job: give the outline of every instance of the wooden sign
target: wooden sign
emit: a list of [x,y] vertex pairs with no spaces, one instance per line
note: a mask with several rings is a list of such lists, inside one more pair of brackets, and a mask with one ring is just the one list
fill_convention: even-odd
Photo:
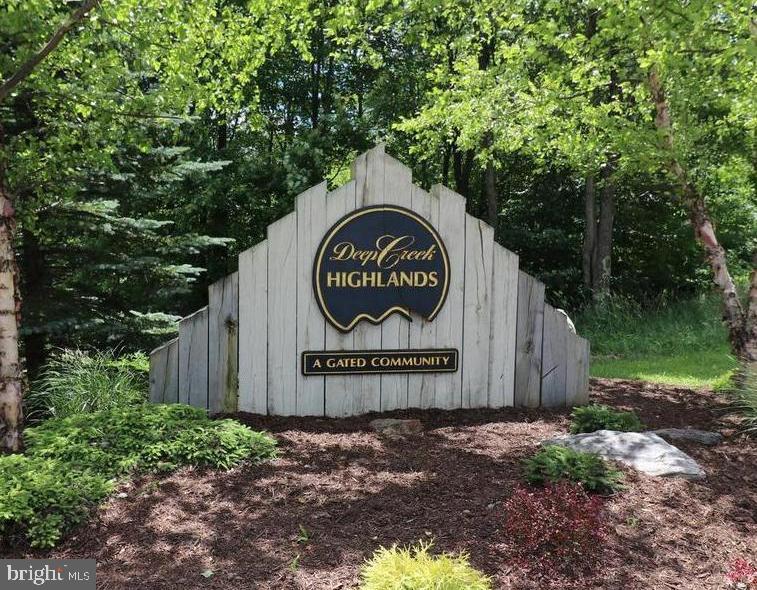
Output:
[[332,375],[389,373],[456,372],[458,367],[458,351],[454,349],[434,349],[432,350],[386,350],[364,351],[304,351],[302,357],[302,369],[304,375]]
[[362,319],[378,325],[392,313],[398,313],[411,320],[411,311],[430,321],[434,319],[444,303],[449,287],[449,259],[443,243],[436,230],[424,219],[409,209],[391,205],[381,205],[362,208],[347,215],[330,228],[318,248],[313,270],[313,283],[317,301],[323,314],[332,325],[343,332],[351,331]]
[[153,351],[150,360],[150,400],[185,403],[215,412],[240,411],[271,415],[346,416],[408,408],[448,409],[517,406],[570,406],[588,402],[589,343],[571,330],[565,315],[547,304],[543,283],[519,270],[518,256],[495,241],[493,228],[465,211],[465,198],[438,184],[428,192],[412,182],[411,170],[387,154],[381,144],[355,158],[351,180],[330,190],[324,181],[299,195],[291,212],[267,227],[267,238],[239,255],[237,271],[209,286],[208,306],[178,322],[178,338]]

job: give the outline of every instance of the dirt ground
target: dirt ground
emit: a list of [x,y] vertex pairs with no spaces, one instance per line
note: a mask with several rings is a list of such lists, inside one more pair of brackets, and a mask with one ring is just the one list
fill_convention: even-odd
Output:
[[592,399],[623,408],[636,410],[649,427],[694,427],[723,431],[727,441],[715,447],[678,445],[702,464],[709,476],[702,482],[653,478],[628,472],[628,490],[608,500],[612,526],[599,569],[591,579],[542,579],[537,572],[526,572],[510,563],[511,548],[502,533],[502,502],[520,480],[520,460],[534,452],[543,439],[567,431],[567,413],[509,409],[501,411],[402,411],[389,415],[421,418],[426,433],[403,441],[385,441],[367,428],[370,417],[351,419],[282,419],[241,415],[246,424],[271,431],[280,442],[281,457],[270,464],[222,473],[185,470],[168,477],[145,477],[120,490],[127,496],[111,498],[87,526],[74,533],[52,557],[95,557],[98,563],[98,587],[105,589],[307,589],[332,590],[356,588],[359,566],[379,546],[433,539],[437,550],[468,551],[474,565],[492,577],[496,588],[706,589],[727,587],[725,572],[736,557],[757,558],[757,442],[736,437],[722,400],[712,394],[626,381],[593,380]]

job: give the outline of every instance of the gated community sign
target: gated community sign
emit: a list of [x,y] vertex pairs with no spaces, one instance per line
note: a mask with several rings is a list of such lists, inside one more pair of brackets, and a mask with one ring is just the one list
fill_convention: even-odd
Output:
[[267,414],[344,416],[409,407],[442,408],[525,406],[569,406],[587,402],[589,343],[574,333],[565,315],[544,302],[544,285],[518,269],[518,257],[495,242],[492,227],[466,213],[464,198],[438,184],[429,193],[412,183],[410,170],[386,154],[382,145],[356,158],[350,182],[328,193],[324,182],[297,197],[295,211],[269,226],[266,240],[239,255],[239,270],[209,287],[209,305],[179,322],[179,337],[152,352],[150,376],[151,400],[158,402],[182,402],[220,412],[246,411]]

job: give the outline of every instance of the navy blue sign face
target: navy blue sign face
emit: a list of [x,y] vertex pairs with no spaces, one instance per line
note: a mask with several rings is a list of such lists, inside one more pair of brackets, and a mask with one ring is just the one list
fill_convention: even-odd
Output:
[[411,311],[429,320],[436,316],[444,303],[449,287],[449,263],[446,250],[436,230],[424,219],[408,209],[392,205],[379,205],[356,210],[339,221],[327,233],[317,250],[313,273],[313,279],[316,298],[323,313],[330,323],[343,332],[351,331],[359,321],[364,320],[377,324],[396,311],[411,320]]

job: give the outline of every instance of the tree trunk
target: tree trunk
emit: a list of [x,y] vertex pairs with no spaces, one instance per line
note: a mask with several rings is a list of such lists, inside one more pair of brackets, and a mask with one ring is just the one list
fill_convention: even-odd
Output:
[[455,182],[455,190],[467,199],[470,191],[470,178],[473,166],[474,155],[472,150],[460,151],[455,148],[453,154]]
[[745,357],[752,360],[757,359],[757,248],[753,253],[752,265],[753,267],[750,279],[750,285],[748,297],[748,308],[746,322],[746,328]]
[[488,222],[495,230],[495,234],[498,225],[499,213],[499,205],[496,187],[496,174],[493,162],[489,161],[487,164],[485,172],[485,188],[487,207]]
[[[26,325],[41,325],[45,322],[44,309],[47,299],[47,269],[45,256],[36,235],[26,229],[21,235],[21,248],[22,252],[20,268],[23,279],[21,283],[22,296],[24,303],[24,315],[23,320]],[[46,359],[47,334],[37,330],[27,333],[23,338],[23,357],[28,381],[33,381],[37,376]]]
[[[11,197],[5,183],[5,162],[0,158],[0,443],[2,450],[14,452],[21,449],[23,421],[22,408],[22,391],[20,375],[18,342],[20,305],[19,274],[13,242],[16,223],[15,211]],[[27,79],[34,71],[58,46],[71,29],[77,26],[94,9],[98,6],[101,0],[86,0],[56,29],[46,43],[28,59],[9,77],[0,83],[0,105],[8,98],[17,86]],[[5,143],[4,130],[0,124],[0,154]]]
[[599,220],[596,234],[595,255],[593,269],[593,290],[594,298],[598,300],[607,296],[610,292],[612,236],[615,212],[615,192],[612,178],[613,166],[609,162],[602,168],[603,184],[600,194],[600,203]]
[[596,196],[594,176],[590,174],[586,177],[584,197],[584,219],[585,223],[582,255],[583,283],[587,290],[591,290],[593,286],[593,272],[596,243],[596,207],[595,200]]
[[[0,442],[3,451],[17,452],[22,448],[22,393],[19,362],[18,336],[20,301],[18,290],[18,279],[19,275],[13,242],[16,222],[14,206],[6,188],[4,163],[0,160]],[[4,146],[4,133],[0,126],[0,147]]]
[[749,315],[757,313],[753,308],[757,297],[754,272],[753,270],[748,316],[744,314],[733,279],[729,273],[725,251],[718,240],[703,197],[688,177],[687,173],[676,156],[674,149],[674,135],[669,107],[664,87],[656,68],[651,67],[648,77],[648,83],[656,111],[655,124],[661,138],[661,144],[668,157],[668,170],[679,183],[683,202],[687,208],[696,239],[703,247],[706,259],[711,269],[714,281],[720,290],[723,303],[723,318],[728,329],[730,342],[733,353],[742,360],[751,363],[757,362],[757,336],[755,332],[753,316],[751,326]]

